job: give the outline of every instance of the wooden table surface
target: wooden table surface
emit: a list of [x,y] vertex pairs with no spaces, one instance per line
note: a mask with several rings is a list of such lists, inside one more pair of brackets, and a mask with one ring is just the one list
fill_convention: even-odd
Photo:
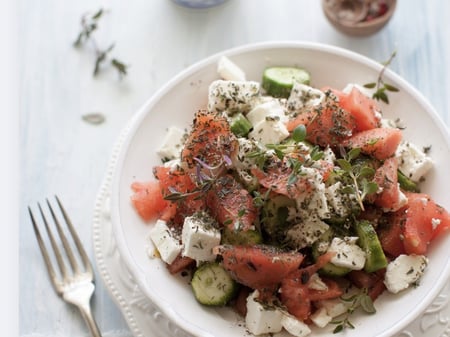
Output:
[[[93,257],[91,226],[95,199],[107,167],[113,145],[123,127],[141,105],[161,86],[180,71],[205,57],[222,50],[248,43],[271,40],[299,40],[321,42],[346,48],[379,61],[385,61],[395,49],[397,55],[390,67],[424,94],[434,106],[445,124],[450,127],[450,2],[443,0],[399,0],[394,17],[382,31],[369,37],[361,38],[347,36],[335,30],[324,17],[319,1],[301,0],[228,0],[225,4],[209,9],[197,10],[180,7],[169,0],[95,1],[17,0],[15,4],[17,15],[17,48],[18,124],[18,185],[19,317],[19,335],[25,337],[89,336],[87,330],[77,310],[58,298],[51,287],[34,236],[26,207],[57,194],[66,205],[91,257]],[[77,49],[72,46],[80,30],[80,16],[87,11],[94,12],[101,7],[107,9],[94,36],[100,49],[116,43],[110,54],[129,65],[127,76],[120,80],[113,68],[104,68],[96,78],[92,76],[95,59],[92,44]],[[104,336],[115,337],[133,336],[97,274],[97,289],[93,300],[94,312]],[[92,112],[104,114],[106,121],[95,126],[83,120],[82,116]]]

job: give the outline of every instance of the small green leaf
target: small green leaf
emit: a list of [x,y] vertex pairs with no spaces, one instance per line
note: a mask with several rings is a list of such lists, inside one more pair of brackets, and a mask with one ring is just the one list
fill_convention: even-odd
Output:
[[350,150],[347,155],[348,160],[351,161],[359,156],[361,152],[361,149],[359,148],[354,148]]
[[306,138],[306,127],[303,125],[298,125],[293,131],[292,137],[294,141],[299,142],[301,142],[305,140]]
[[352,170],[352,166],[351,166],[350,162],[345,159],[337,159],[337,162],[340,167],[346,172],[350,172]]
[[103,14],[103,10],[101,7],[92,17],[93,20],[95,20],[99,19],[102,15]]
[[363,185],[363,189],[364,195],[367,195],[372,194],[377,192],[378,188],[378,184],[372,181],[365,181],[365,183]]
[[296,183],[298,179],[298,177],[294,174],[290,174],[288,178],[287,184],[290,185],[292,185]]
[[376,83],[374,82],[370,83],[369,83],[362,85],[366,88],[371,89],[376,87]]
[[362,294],[361,296],[360,303],[363,310],[367,313],[371,314],[376,313],[376,309],[375,308],[372,300],[370,296],[366,294]]
[[343,324],[338,324],[340,325],[337,325],[333,331],[334,334],[336,334],[342,331],[343,331],[344,327],[343,328]]
[[394,92],[399,92],[399,89],[396,87],[386,83],[384,83],[384,88],[389,91]]
[[344,187],[343,187],[341,191],[342,193],[347,194],[351,194],[355,193],[355,190],[353,186],[348,185]]
[[359,177],[363,177],[368,178],[366,177],[371,177],[375,174],[375,170],[373,168],[366,166],[363,166],[359,172]]

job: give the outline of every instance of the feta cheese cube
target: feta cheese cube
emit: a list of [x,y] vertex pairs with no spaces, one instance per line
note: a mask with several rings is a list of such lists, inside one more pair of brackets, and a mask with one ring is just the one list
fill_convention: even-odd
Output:
[[397,293],[407,288],[419,280],[423,273],[428,263],[428,259],[422,255],[407,255],[403,254],[398,256],[395,260],[390,262],[387,267],[384,282],[388,290],[392,293]]
[[227,57],[225,56],[221,56],[218,62],[217,69],[217,71],[222,79],[226,80],[239,81],[244,81],[246,80],[246,76],[244,71]]
[[299,210],[301,218],[312,218],[317,217],[320,219],[325,219],[330,217],[330,212],[327,201],[326,189],[320,169],[313,167],[302,167],[300,173],[303,179],[307,179],[311,191],[310,192],[296,198],[297,206]]
[[308,325],[299,320],[292,316],[287,314],[283,314],[281,321],[281,323],[284,329],[292,335],[296,337],[303,337],[308,335],[312,332]]
[[325,96],[323,92],[320,90],[304,84],[303,83],[295,82],[292,89],[289,97],[286,104],[289,111],[297,111],[307,107],[312,107],[317,105],[321,103]]
[[279,143],[288,137],[289,137],[289,132],[286,127],[285,124],[278,119],[265,119],[254,126],[253,130],[249,133],[248,137],[265,145],[268,144],[274,144]]
[[182,231],[182,238],[183,248],[182,255],[190,257],[198,262],[207,261],[214,261],[216,257],[212,250],[220,244],[221,235],[219,229],[215,227],[214,220],[206,214],[200,213],[185,218]]
[[149,236],[159,253],[163,261],[169,264],[172,263],[182,250],[182,246],[179,241],[179,240],[174,237],[172,232],[164,220],[157,220],[153,227],[151,228]]
[[237,169],[244,169],[248,170],[253,168],[256,164],[256,159],[249,156],[248,155],[258,150],[258,147],[255,141],[250,140],[244,137],[240,137],[238,140],[238,150],[234,152],[234,153],[231,157],[232,162],[233,166]]
[[348,94],[351,92],[354,87],[357,89],[366,96],[370,98],[372,97],[373,91],[372,89],[366,88],[356,83],[349,83],[343,88],[342,92]]
[[250,121],[253,126],[257,125],[260,122],[270,118],[274,119],[278,119],[283,122],[285,122],[288,120],[288,116],[285,113],[284,109],[280,104],[279,100],[274,99],[267,102],[256,105],[252,110],[246,114],[246,118]]
[[322,221],[318,219],[307,219],[302,222],[295,225],[289,229],[286,233],[286,239],[298,249],[300,249],[311,245],[318,240],[318,239],[329,227],[329,225]]
[[246,304],[247,308],[247,313],[245,319],[247,329],[254,335],[258,335],[268,333],[273,333],[280,332],[283,327],[281,322],[283,317],[283,313],[276,308],[269,308],[262,305],[258,300],[259,293],[256,289],[248,296]]
[[260,83],[255,81],[234,81],[216,80],[210,84],[208,96],[208,110],[212,112],[222,112],[226,110],[231,111],[239,111],[244,113],[250,110],[252,106],[252,101],[260,94]]
[[346,237],[343,239],[335,237],[332,241],[328,249],[328,251],[336,252],[336,255],[329,261],[333,264],[340,267],[348,268],[352,270],[359,270],[363,269],[366,259],[366,255],[364,251],[356,244],[358,237]]
[[318,309],[310,316],[311,321],[317,326],[320,328],[323,328],[331,322],[332,318],[333,317],[329,316],[325,307],[322,307]]
[[352,195],[342,192],[343,187],[341,182],[337,182],[325,188],[325,193],[330,211],[337,215],[341,217],[345,217],[350,214],[354,206],[355,201],[351,201]]
[[415,145],[409,142],[405,141],[398,146],[395,156],[399,159],[399,170],[412,180],[416,182],[420,181],[421,178],[427,174],[434,164],[433,160],[429,157],[421,150]]
[[333,318],[341,315],[347,312],[347,311],[349,304],[345,303],[340,299],[338,298],[334,298],[336,299],[322,300],[317,302],[316,304],[317,304],[319,308],[323,308],[326,310],[326,314],[331,317]]
[[164,160],[170,160],[174,159],[179,158],[182,150],[185,133],[182,129],[174,126],[170,126],[168,130],[159,149],[157,150],[157,154]]
[[328,286],[326,284],[320,277],[318,273],[315,273],[311,275],[308,283],[308,288],[321,291],[328,290]]

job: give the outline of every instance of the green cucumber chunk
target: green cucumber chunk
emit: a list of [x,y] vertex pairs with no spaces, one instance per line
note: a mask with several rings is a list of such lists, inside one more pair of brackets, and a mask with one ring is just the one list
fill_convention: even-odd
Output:
[[376,232],[372,224],[368,221],[360,221],[355,223],[355,227],[356,233],[359,238],[358,243],[361,248],[365,251],[366,255],[366,260],[364,270],[369,273],[374,272],[378,270],[386,267],[388,263],[386,257],[384,253]]
[[236,282],[232,279],[228,273],[219,263],[213,262],[207,262],[200,266],[195,272],[191,281],[191,285],[196,299],[199,303],[209,306],[224,306],[234,297],[237,292],[238,286]]
[[297,82],[309,85],[311,77],[309,73],[305,70],[301,68],[291,67],[270,67],[265,69],[263,73],[262,86],[266,91],[270,95],[274,97],[281,97],[288,98],[295,82]]
[[261,234],[256,230],[245,230],[247,231],[239,230],[235,231],[225,226],[222,233],[222,244],[241,245],[247,246],[248,245],[252,245],[261,244],[263,241]]
[[287,230],[289,210],[290,207],[295,207],[296,203],[295,200],[283,195],[278,195],[271,198],[266,201],[261,211],[262,216],[261,227],[265,239],[268,243],[277,244],[281,244],[285,236],[285,230]]
[[399,170],[397,171],[398,181],[400,188],[406,191],[413,192],[420,192],[420,189],[417,184],[409,178]]
[[249,133],[252,128],[252,125],[248,119],[241,113],[237,113],[232,116],[230,122],[230,128],[233,133],[238,137],[245,137]]

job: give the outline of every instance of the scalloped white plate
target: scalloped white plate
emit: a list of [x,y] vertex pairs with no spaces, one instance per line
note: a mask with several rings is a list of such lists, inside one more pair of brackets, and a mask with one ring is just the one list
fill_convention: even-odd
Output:
[[[312,74],[312,85],[319,87],[327,85],[341,89],[349,82],[362,84],[375,81],[381,69],[380,64],[355,53],[335,47],[320,44],[295,42],[276,42],[250,45],[223,52],[194,65],[174,78],[147,102],[130,123],[130,130],[124,135],[123,143],[117,157],[117,165],[112,179],[111,214],[112,227],[118,250],[133,279],[151,303],[157,307],[171,322],[192,335],[203,336],[248,336],[246,330],[231,310],[208,308],[199,305],[193,298],[186,280],[171,276],[159,259],[149,259],[146,253],[149,243],[147,239],[148,226],[139,219],[130,202],[130,186],[133,181],[144,181],[152,178],[151,168],[160,162],[156,152],[167,127],[174,124],[183,127],[188,127],[196,110],[205,106],[207,97],[207,89],[210,82],[218,78],[216,67],[219,56],[225,54],[245,70],[249,79],[260,80],[264,67],[271,65],[297,65],[305,68]],[[408,128],[404,132],[405,138],[413,140],[419,146],[432,146],[431,154],[436,164],[422,188],[446,208],[450,208],[450,195],[444,186],[450,186],[450,176],[446,173],[450,165],[450,137],[435,111],[424,97],[399,76],[388,70],[383,79],[399,88],[400,92],[392,95],[390,104],[382,107],[385,116],[393,119],[400,118]],[[397,295],[384,294],[376,302],[377,314],[373,316],[355,315],[352,321],[356,328],[345,332],[345,336],[393,336],[420,316],[436,297],[449,278],[450,270],[450,258],[447,248],[450,244],[450,235],[435,241],[429,253],[430,264],[420,286]],[[314,331],[314,336],[328,335],[330,330]]]

